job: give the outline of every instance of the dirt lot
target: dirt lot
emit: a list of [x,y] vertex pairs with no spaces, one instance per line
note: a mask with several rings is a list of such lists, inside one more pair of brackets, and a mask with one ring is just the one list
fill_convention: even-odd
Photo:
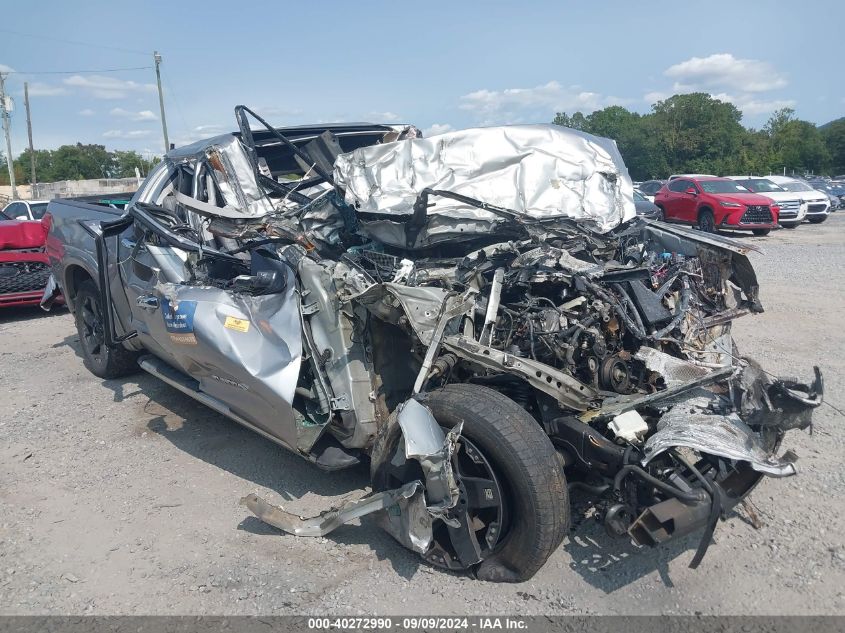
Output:
[[[653,614],[666,613],[845,614],[845,469],[845,419],[826,405],[816,413],[814,434],[792,433],[785,444],[800,456],[798,477],[764,481],[752,497],[763,526],[756,530],[742,510],[719,526],[714,544],[697,572],[686,568],[697,542],[695,536],[662,550],[637,550],[625,541],[610,541],[598,524],[583,517],[583,499],[577,499],[571,535],[532,581],[519,585],[493,585],[428,568],[371,523],[345,526],[323,540],[282,535],[251,517],[237,500],[253,490],[302,514],[316,513],[328,504],[361,492],[368,482],[365,469],[335,475],[324,473],[144,374],[120,381],[101,381],[83,369],[71,316],[64,310],[48,315],[32,309],[0,311],[0,466],[0,612],[7,614],[143,614],[500,613]],[[824,369],[829,402],[845,411],[845,292],[845,213],[837,213],[821,226],[805,226],[752,240],[766,252],[752,257],[761,280],[765,314],[740,320],[736,331],[740,352],[757,357],[772,372],[809,377],[813,363]]]

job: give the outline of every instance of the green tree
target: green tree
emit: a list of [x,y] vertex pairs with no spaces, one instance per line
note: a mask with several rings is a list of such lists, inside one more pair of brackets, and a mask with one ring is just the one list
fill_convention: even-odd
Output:
[[52,171],[50,180],[66,180],[109,178],[114,171],[115,167],[113,155],[107,151],[103,145],[77,143],[76,145],[63,145],[52,152]]
[[769,135],[775,163],[774,170],[779,171],[784,168],[789,172],[806,173],[804,172],[821,173],[828,169],[831,158],[821,132],[813,123],[794,118],[794,112],[790,109],[784,109],[774,112],[764,128]]
[[[35,150],[34,152],[36,167],[36,179],[40,182],[48,182],[52,180],[52,152],[49,150]],[[25,184],[31,184],[31,172],[30,151],[27,147],[14,161],[16,174],[21,173],[21,182]]]
[[705,93],[692,93],[670,97],[653,105],[653,114],[658,147],[665,153],[670,172],[701,172],[730,173],[738,168],[738,156],[746,131],[740,123],[742,113],[733,104],[720,101]]
[[[0,151],[0,185],[7,186],[10,184],[9,174],[5,154]],[[13,164],[15,175],[16,184],[22,184],[23,174],[16,161]]]
[[795,114],[795,110],[791,108],[782,108],[773,112],[763,129],[770,137],[777,136],[784,128],[788,123],[796,119]]
[[653,117],[640,115],[620,106],[611,106],[592,113],[586,117],[587,124],[585,130],[590,133],[614,139],[634,180],[642,180],[656,177],[664,173],[667,167],[659,150],[654,133]]
[[113,177],[118,178],[127,178],[135,176],[135,169],[137,168],[141,175],[144,177],[159,160],[154,158],[154,162],[144,159],[141,155],[134,151],[115,151],[113,154]]
[[826,125],[821,128],[822,135],[830,158],[830,164],[832,175],[838,175],[845,174],[845,117],[836,120]]
[[756,130],[752,129],[746,131],[743,137],[734,173],[738,175],[766,175],[776,170],[778,162],[777,156],[772,147],[770,135],[764,130]]
[[581,131],[586,131],[587,122],[585,116],[580,112],[575,112],[571,117],[565,113],[557,112],[552,124],[555,124]]

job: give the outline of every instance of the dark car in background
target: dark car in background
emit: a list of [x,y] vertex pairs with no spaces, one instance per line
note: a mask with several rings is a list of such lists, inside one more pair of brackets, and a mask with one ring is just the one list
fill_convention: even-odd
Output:
[[651,203],[655,195],[667,182],[663,180],[650,180],[641,183],[637,188]]
[[659,208],[638,190],[634,190],[634,203],[637,215],[649,219],[657,219],[659,212]]
[[808,181],[808,185],[816,190],[826,194],[830,201],[830,211],[834,211],[845,208],[845,185],[836,182],[814,181]]

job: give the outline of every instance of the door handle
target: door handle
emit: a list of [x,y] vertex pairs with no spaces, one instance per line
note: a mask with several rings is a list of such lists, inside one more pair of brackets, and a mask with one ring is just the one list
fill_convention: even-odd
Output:
[[154,310],[159,308],[159,301],[157,297],[148,295],[146,296],[140,296],[136,299],[136,303],[139,308],[150,310]]

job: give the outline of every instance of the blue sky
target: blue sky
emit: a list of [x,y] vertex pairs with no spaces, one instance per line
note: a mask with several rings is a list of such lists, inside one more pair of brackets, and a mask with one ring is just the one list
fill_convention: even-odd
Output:
[[591,111],[614,103],[645,113],[654,101],[677,92],[701,90],[731,101],[743,110],[745,125],[760,127],[774,108],[794,106],[799,117],[821,124],[845,114],[844,47],[845,3],[830,1],[637,2],[472,1],[381,2],[324,0],[320,2],[129,2],[88,0],[84,3],[28,1],[5,6],[0,31],[0,68],[22,71],[9,75],[7,89],[17,102],[12,121],[14,155],[26,146],[26,125],[23,107],[23,81],[29,81],[35,146],[44,149],[78,141],[157,154],[163,151],[154,71],[150,69],[102,73],[34,74],[38,71],[97,70],[151,66],[153,49],[161,52],[166,110],[171,142],[180,144],[234,129],[233,106],[245,103],[278,125],[333,121],[411,122],[430,133],[480,125],[550,121],[556,111]]

